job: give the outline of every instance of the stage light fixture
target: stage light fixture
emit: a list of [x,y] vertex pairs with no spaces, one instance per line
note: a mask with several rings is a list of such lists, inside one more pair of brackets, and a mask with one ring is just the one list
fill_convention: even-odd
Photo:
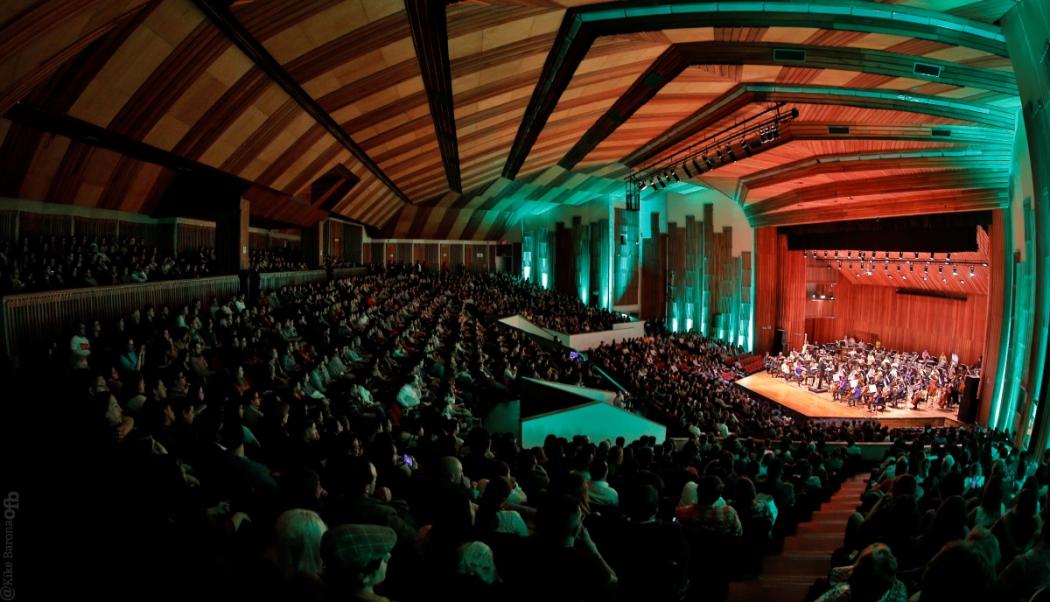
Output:
[[698,176],[702,174],[703,170],[697,159],[693,158],[692,163]]
[[716,166],[715,162],[709,157],[706,154],[701,157],[704,162],[708,167],[708,169],[712,169]]
[[982,262],[982,267],[988,267],[988,263],[986,262]]
[[670,171],[670,175],[676,183],[681,181],[676,169],[672,168]]
[[745,153],[747,157],[753,156],[750,143],[745,140],[741,140],[741,146]]
[[726,154],[731,162],[736,162],[737,158],[731,146],[726,146],[725,150]]
[[687,178],[691,178],[694,176],[693,175],[690,171],[687,163],[683,163],[682,168]]
[[644,190],[648,188],[648,184],[646,181],[642,180],[639,185],[639,191]]
[[973,278],[974,276],[975,278],[975,268],[974,266],[970,266],[969,271],[969,277]]

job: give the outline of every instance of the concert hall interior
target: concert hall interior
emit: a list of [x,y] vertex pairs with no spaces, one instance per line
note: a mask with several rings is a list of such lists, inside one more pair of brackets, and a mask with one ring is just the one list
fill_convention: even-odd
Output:
[[0,302],[4,475],[0,599],[57,599],[65,588],[122,599],[584,602],[1050,600],[1050,79],[1050,0],[5,0],[0,5]]

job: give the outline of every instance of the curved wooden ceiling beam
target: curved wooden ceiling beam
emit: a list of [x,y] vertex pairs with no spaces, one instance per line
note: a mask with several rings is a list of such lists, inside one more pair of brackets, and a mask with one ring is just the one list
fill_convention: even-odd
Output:
[[623,159],[625,165],[634,166],[651,161],[701,131],[713,127],[748,104],[767,102],[790,102],[810,104],[825,104],[900,111],[961,120],[976,124],[1012,130],[1015,116],[1011,111],[954,99],[882,90],[758,83],[750,83],[737,86],[715,101],[710,102],[694,113],[684,118],[667,130]]
[[[580,162],[687,67],[699,65],[771,65],[809,69],[831,69],[915,79],[961,87],[968,87],[1017,96],[1016,79],[1011,72],[978,68],[951,62],[898,53],[849,47],[830,47],[810,44],[748,43],[724,42],[695,42],[672,45],[644,72],[604,115],[600,117],[558,163],[563,168],[570,169]],[[804,53],[804,61],[778,60],[775,55],[776,50],[789,50]],[[916,74],[915,67],[919,63],[938,68],[942,74],[938,77]]]
[[849,153],[815,156],[791,163],[753,173],[740,179],[740,184],[744,192],[736,198],[745,203],[747,195],[752,190],[828,173],[845,173],[875,170],[919,168],[924,169],[956,169],[972,167],[993,167],[1008,168],[1013,154],[1007,149],[997,150],[973,148],[959,149],[938,149],[874,153]]
[[895,193],[889,196],[877,194],[850,202],[837,202],[818,207],[756,215],[748,219],[753,228],[823,222],[928,214],[990,210],[1009,206],[1009,196],[1006,188],[982,188],[968,189],[946,188],[941,190],[919,191],[913,194]]
[[923,141],[981,146],[991,146],[1012,147],[1014,136],[1012,131],[999,128],[955,124],[931,125],[887,124],[883,125],[867,124],[841,124],[850,131],[845,134],[832,133],[831,128],[840,124],[796,122],[789,123],[785,129],[795,140],[878,140]]
[[802,27],[865,32],[891,33],[972,48],[1004,57],[1008,56],[1004,38],[998,27],[933,11],[902,6],[888,6],[850,0],[839,0],[835,2],[726,2],[634,4],[614,2],[568,9],[524,115],[502,173],[505,178],[514,179],[552,112],[593,42],[600,36],[672,29],[719,26],[734,27]]
[[895,175],[844,182],[833,182],[798,189],[761,201],[744,206],[745,214],[750,218],[786,209],[802,203],[870,194],[903,193],[928,190],[981,188],[992,189],[1004,189],[1009,185],[1010,169],[967,169],[963,170],[948,170],[940,172],[903,175]]
[[427,97],[449,188],[456,192],[462,192],[458,146],[453,101],[451,69],[448,48],[447,22],[444,3],[424,0],[404,0],[419,67]]

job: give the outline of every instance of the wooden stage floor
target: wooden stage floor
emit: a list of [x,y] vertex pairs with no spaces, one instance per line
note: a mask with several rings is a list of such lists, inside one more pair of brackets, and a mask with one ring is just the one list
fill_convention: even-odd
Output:
[[816,420],[842,420],[875,419],[884,425],[892,427],[955,426],[960,424],[957,420],[958,409],[946,410],[932,409],[925,406],[918,410],[913,410],[910,406],[897,409],[890,407],[876,415],[870,412],[866,405],[849,407],[846,403],[833,401],[830,391],[825,393],[814,393],[793,383],[788,383],[781,379],[771,377],[764,370],[736,381],[736,384],[758,396],[775,403],[797,414]]

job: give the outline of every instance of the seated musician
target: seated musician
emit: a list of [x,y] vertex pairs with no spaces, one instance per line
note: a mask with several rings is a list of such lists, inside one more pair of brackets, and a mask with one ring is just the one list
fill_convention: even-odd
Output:
[[781,375],[785,380],[785,381],[789,380],[790,376],[790,367],[789,362],[785,359],[781,359],[780,369]]
[[869,392],[870,398],[869,411],[876,412],[885,410],[886,402],[886,398],[884,394],[885,389],[881,390],[874,384],[869,385]]
[[852,397],[851,398],[848,405],[854,406],[861,402],[864,392],[862,383],[858,381],[854,381]]

